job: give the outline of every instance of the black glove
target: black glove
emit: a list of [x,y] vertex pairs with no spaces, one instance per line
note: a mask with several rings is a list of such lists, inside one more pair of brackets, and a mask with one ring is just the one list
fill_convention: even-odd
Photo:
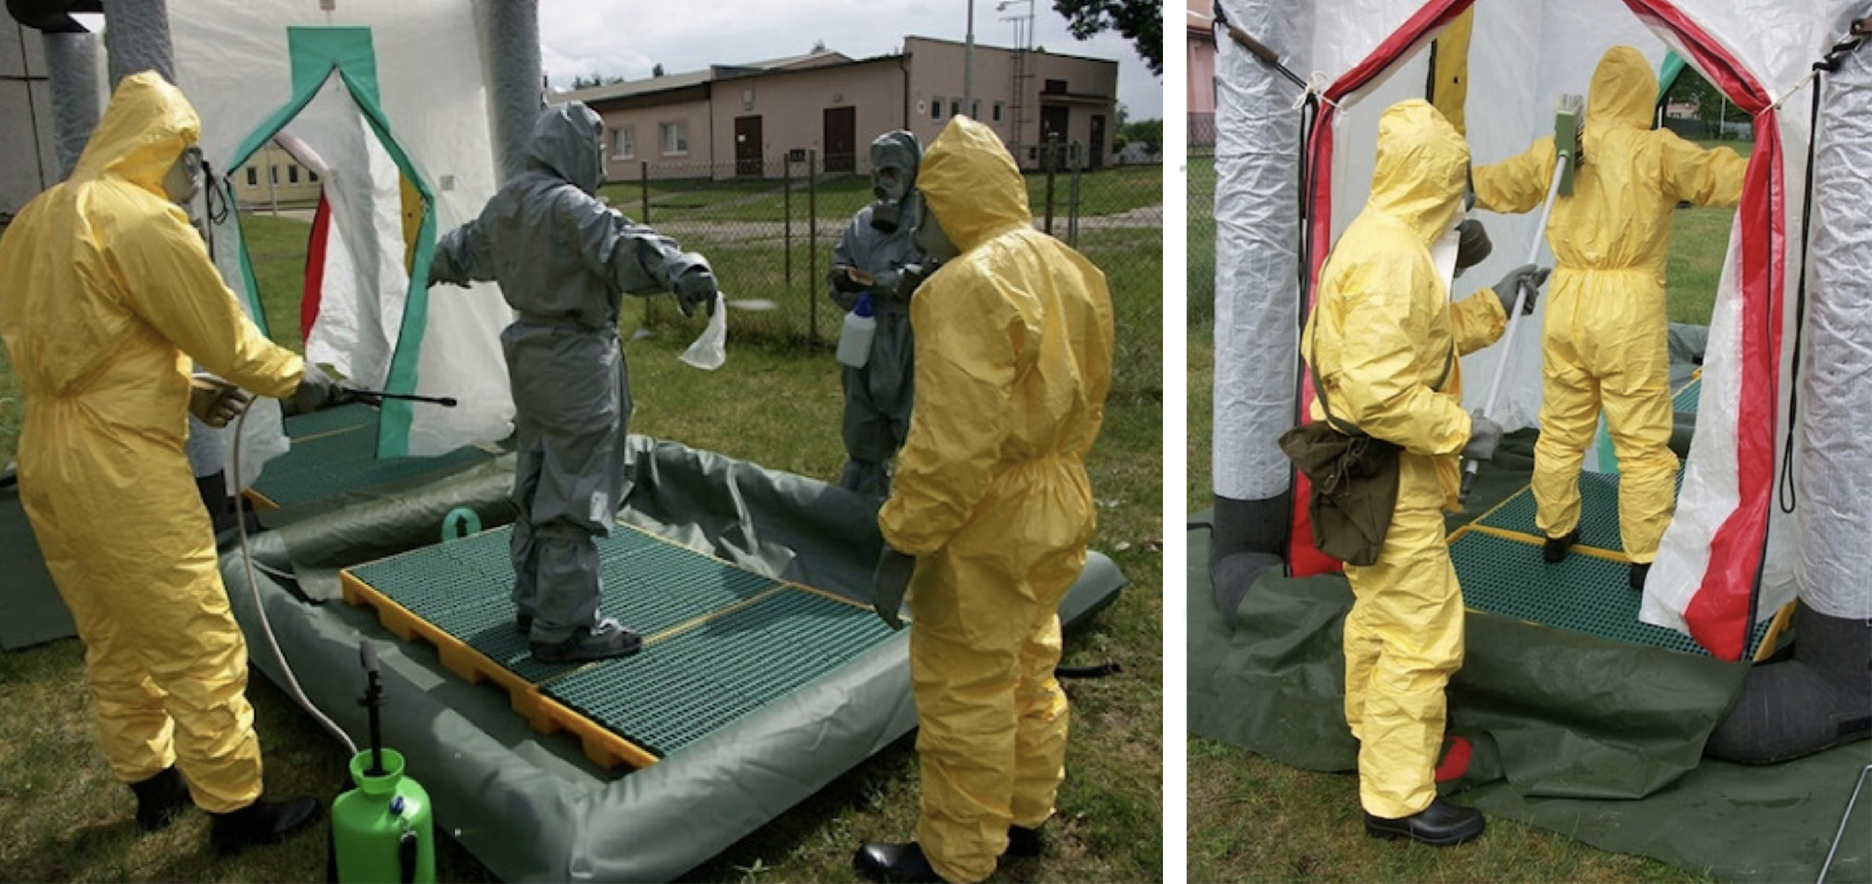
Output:
[[848,265],[835,265],[831,271],[831,284],[836,291],[843,293],[855,295],[866,290],[867,286],[852,276],[852,268]]
[[251,396],[238,388],[219,379],[197,374],[191,377],[191,390],[189,410],[194,417],[209,427],[218,428],[224,427],[245,411],[251,401]]
[[1472,424],[1470,436],[1461,454],[1463,459],[1484,462],[1491,460],[1503,435],[1503,429],[1499,424],[1484,416],[1479,409],[1472,413]]
[[916,566],[916,558],[901,553],[886,545],[881,554],[873,577],[874,608],[882,619],[893,629],[901,629],[902,623],[899,614]]
[[1531,314],[1534,310],[1540,287],[1548,277],[1551,268],[1541,268],[1533,264],[1526,264],[1509,271],[1492,289],[1502,304],[1504,314],[1511,318],[1518,288],[1525,283],[1528,288],[1522,311],[1523,315]]
[[345,403],[348,398],[333,379],[315,363],[306,361],[301,382],[291,395],[291,400],[297,413],[306,414]]
[[693,317],[698,306],[703,307],[709,317],[713,317],[719,291],[717,282],[711,271],[704,267],[697,267],[688,271],[674,282],[674,293],[678,301],[678,305],[685,317]]
[[933,261],[905,265],[899,272],[900,278],[897,288],[897,295],[900,300],[907,301],[912,297],[918,287],[938,270],[940,265]]

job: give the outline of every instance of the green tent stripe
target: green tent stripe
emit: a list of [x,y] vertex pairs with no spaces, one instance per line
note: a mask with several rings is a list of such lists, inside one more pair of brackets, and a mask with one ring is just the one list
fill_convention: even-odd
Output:
[[294,93],[309,89],[316,92],[334,68],[348,73],[347,82],[355,95],[367,96],[375,105],[381,102],[371,31],[368,27],[287,27]]
[[1668,51],[1660,70],[1659,84],[1656,102],[1661,104],[1672,87],[1685,66],[1685,60],[1674,51]]

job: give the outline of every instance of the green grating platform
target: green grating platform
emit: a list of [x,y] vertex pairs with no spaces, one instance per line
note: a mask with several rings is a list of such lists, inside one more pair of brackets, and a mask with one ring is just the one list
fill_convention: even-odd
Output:
[[[445,664],[472,681],[492,679],[514,695],[514,707],[543,730],[568,729],[587,739],[587,755],[600,764],[654,762],[841,665],[894,635],[867,607],[753,573],[623,525],[598,541],[605,613],[646,637],[646,651],[629,658],[579,666],[539,664],[530,657],[528,640],[515,629],[508,527],[348,569],[347,599],[376,606],[387,627],[404,638],[422,637],[437,645]],[[611,736],[594,738],[594,728]]]
[[[1579,528],[1581,535],[1579,545],[1617,552],[1623,551],[1618,512],[1619,475],[1582,471],[1580,475],[1581,509]],[[1483,527],[1524,534],[1538,539],[1545,535],[1536,525],[1537,505],[1530,488],[1525,488],[1474,523]],[[1676,481],[1676,491],[1681,493],[1682,473],[1680,469]]]
[[[1629,588],[1627,564],[1590,555],[1572,555],[1560,563],[1545,563],[1536,544],[1470,531],[1450,543],[1450,552],[1467,607],[1542,625],[1637,644],[1708,656],[1689,636],[1638,621],[1642,593]],[[1745,658],[1751,659],[1771,624],[1767,620],[1755,626]]]
[[285,429],[292,442],[289,452],[268,462],[251,490],[277,507],[291,506],[395,482],[404,482],[447,474],[490,458],[489,454],[471,445],[439,456],[379,459],[376,455],[379,414],[375,408],[357,403],[285,419]]
[[631,741],[660,756],[667,756],[771,700],[795,690],[844,663],[893,634],[872,611],[805,591],[784,588],[749,605],[657,643],[629,664],[589,668],[546,683],[545,694],[608,725]]
[[1700,398],[1701,386],[1701,378],[1692,380],[1677,391],[1673,399],[1673,408],[1674,412],[1697,413]]

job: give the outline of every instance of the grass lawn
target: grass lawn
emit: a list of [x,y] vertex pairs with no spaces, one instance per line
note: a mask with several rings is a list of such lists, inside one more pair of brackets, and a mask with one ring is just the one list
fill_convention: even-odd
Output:
[[[1187,737],[1188,879],[1196,881],[1336,880],[1341,881],[1706,881],[1707,877],[1645,858],[1601,851],[1558,833],[1499,818],[1489,819],[1490,833],[1473,844],[1451,850],[1376,841],[1362,834],[1355,775],[1312,772],[1282,765],[1241,749],[1200,738]],[[1679,209],[1674,220],[1669,299],[1673,321],[1707,324],[1734,209]],[[1214,351],[1212,311],[1195,309],[1196,288],[1192,280],[1187,359],[1189,399],[1186,490],[1191,507],[1203,507],[1212,499],[1211,456]],[[1197,249],[1212,246],[1197,237],[1197,219],[1191,214],[1191,266],[1198,264]]]
[[[1101,524],[1093,547],[1113,557],[1130,582],[1115,604],[1066,637],[1065,663],[1121,662],[1123,675],[1066,684],[1074,705],[1067,775],[1043,860],[1012,863],[992,880],[1133,881],[1162,879],[1162,575],[1161,248],[1156,239],[1101,232],[1100,250],[1147,266],[1110,272],[1118,323],[1119,365],[1102,432],[1089,464]],[[82,676],[83,647],[73,638],[0,657],[0,828],[0,880],[308,881],[325,874],[325,832],[223,861],[206,850],[206,817],[193,813],[167,832],[141,838],[133,825],[131,795],[110,776],[98,752]],[[809,476],[835,478],[842,463],[838,369],[829,348],[730,341],[727,365],[713,374],[682,366],[676,358],[701,326],[678,321],[626,346],[638,409],[631,429]],[[852,881],[851,854],[861,840],[912,838],[919,803],[913,734],[902,739],[687,876],[698,881]],[[249,686],[266,755],[269,793],[333,796],[343,783],[344,752],[271,683],[257,676]],[[297,347],[296,314],[306,224],[252,215],[243,221],[273,331],[283,344]],[[488,881],[488,872],[452,840],[443,838],[437,867],[441,881]],[[729,322],[756,321],[760,314],[734,313]],[[0,370],[0,392],[13,382],[10,371]]]

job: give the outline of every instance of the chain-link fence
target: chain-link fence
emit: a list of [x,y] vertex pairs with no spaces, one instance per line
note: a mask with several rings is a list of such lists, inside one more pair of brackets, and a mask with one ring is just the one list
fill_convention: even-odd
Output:
[[1207,140],[1200,142],[1195,139],[1197,132],[1196,120],[1192,120],[1189,150],[1186,234],[1187,252],[1187,323],[1192,326],[1203,326],[1214,318],[1215,253],[1216,225],[1214,215],[1216,180],[1213,114],[1206,116]]
[[[638,176],[609,182],[601,192],[614,208],[710,258],[729,304],[731,337],[736,341],[829,347],[836,342],[843,314],[827,295],[825,279],[833,250],[853,216],[873,199],[869,177],[840,161],[828,172],[824,157],[803,150],[778,163],[749,160],[717,165],[641,166]],[[1135,377],[1144,394],[1161,393],[1163,173],[1161,164],[1090,167],[1082,145],[1058,145],[1041,158],[1042,169],[1025,174],[1035,226],[1075,247],[1104,271],[1112,292],[1119,340],[1120,390]],[[675,304],[661,297],[629,304],[624,322],[653,327],[676,318]]]

